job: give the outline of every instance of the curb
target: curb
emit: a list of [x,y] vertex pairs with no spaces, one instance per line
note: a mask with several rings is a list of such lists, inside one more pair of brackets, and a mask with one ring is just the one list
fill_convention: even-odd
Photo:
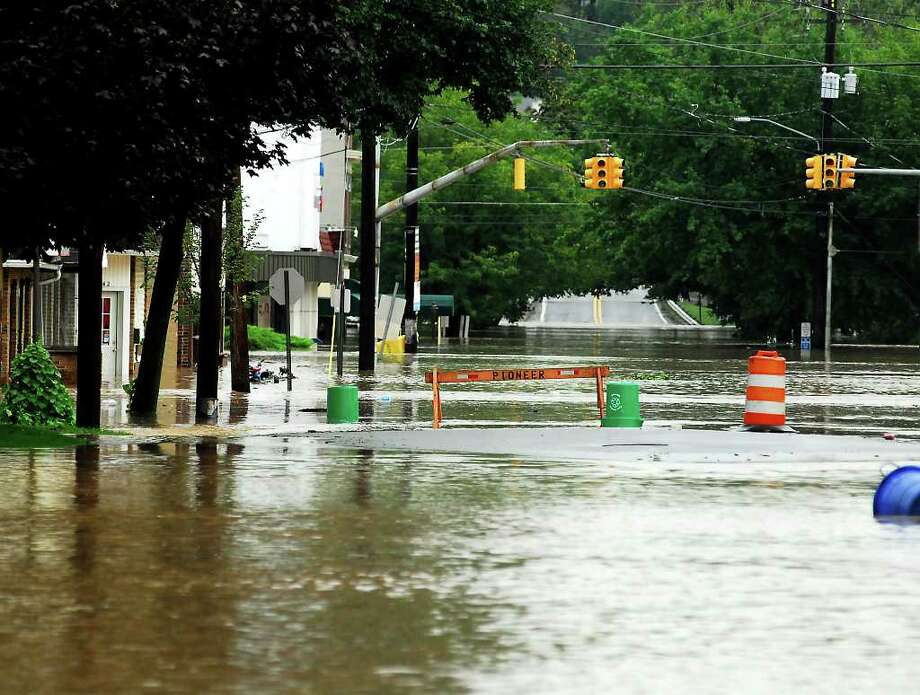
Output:
[[690,325],[701,325],[698,321],[694,319],[677,304],[677,303],[668,298],[667,303],[670,309],[674,311],[678,316],[684,320]]

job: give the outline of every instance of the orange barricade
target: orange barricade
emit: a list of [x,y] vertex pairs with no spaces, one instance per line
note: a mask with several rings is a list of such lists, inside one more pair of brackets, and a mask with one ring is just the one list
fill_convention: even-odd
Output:
[[443,416],[440,393],[440,385],[447,383],[471,383],[503,381],[539,380],[585,378],[595,378],[597,402],[600,418],[604,418],[604,380],[609,374],[609,368],[604,366],[586,367],[552,368],[440,371],[436,368],[425,375],[425,382],[432,384],[433,410],[433,427],[438,430]]
[[746,391],[746,401],[743,425],[754,428],[783,428],[786,422],[785,409],[785,386],[786,360],[775,351],[758,351],[755,355],[750,357],[748,364],[749,373]]

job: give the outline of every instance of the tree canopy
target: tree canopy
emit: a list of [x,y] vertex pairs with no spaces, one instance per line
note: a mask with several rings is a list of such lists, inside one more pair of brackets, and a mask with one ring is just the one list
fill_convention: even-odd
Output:
[[[608,288],[627,289],[645,283],[659,296],[672,297],[694,290],[707,294],[717,312],[751,334],[786,336],[800,321],[812,319],[812,283],[824,284],[813,268],[824,264],[825,241],[816,237],[814,217],[825,209],[804,187],[804,158],[818,151],[815,142],[770,124],[733,122],[734,115],[766,117],[814,136],[820,131],[819,68],[791,70],[751,69],[669,70],[582,70],[571,76],[564,97],[548,105],[543,118],[570,135],[609,133],[616,151],[627,161],[627,186],[637,190],[604,197],[587,223],[606,240],[610,250]],[[916,211],[917,189],[914,180],[857,175],[857,189],[834,194],[837,212],[835,246],[843,251],[835,259],[835,325],[887,338],[908,338],[915,332],[920,296],[914,280],[917,266]],[[762,3],[737,1],[730,3],[687,4],[664,11],[650,7],[630,26],[638,32],[606,30],[602,52],[590,60],[603,64],[722,64],[822,59],[825,24],[799,8],[765,8]],[[858,96],[842,96],[835,104],[835,137],[830,151],[849,153],[874,166],[901,166],[896,160],[913,161],[917,154],[915,109],[920,84],[915,75],[884,68],[857,69],[861,82]],[[839,62],[879,62],[905,60],[920,50],[918,34],[883,25],[848,21],[838,28]],[[659,37],[706,37],[699,42],[729,45],[731,49],[664,41]],[[745,42],[757,42],[764,47],[737,48]]]
[[[602,0],[595,3],[559,3],[559,11],[593,19],[589,24],[556,18],[558,32],[574,45],[578,62],[617,65],[705,65],[705,69],[583,69],[558,72],[554,90],[546,91],[537,117],[511,118],[484,128],[456,95],[430,100],[422,121],[421,181],[426,181],[520,138],[610,138],[612,151],[626,159],[626,191],[577,191],[577,182],[563,172],[529,162],[527,192],[511,192],[510,163],[498,165],[435,195],[420,207],[425,291],[456,293],[460,305],[480,325],[518,316],[529,301],[566,292],[615,291],[648,285],[655,296],[672,298],[701,291],[721,317],[750,335],[787,337],[800,321],[815,320],[812,296],[823,293],[826,239],[818,238],[816,218],[827,206],[804,187],[805,158],[818,151],[814,141],[765,122],[735,123],[734,116],[759,116],[816,137],[820,130],[819,69],[725,69],[718,65],[819,61],[823,58],[824,16],[793,5],[770,7],[749,0],[628,7]],[[918,283],[917,189],[915,180],[857,175],[856,190],[836,192],[834,326],[882,341],[915,339],[920,298]],[[836,102],[832,151],[850,153],[869,166],[906,167],[917,165],[916,108],[920,81],[911,68],[857,68],[860,94],[843,96]],[[838,28],[839,62],[907,62],[920,51],[920,33],[848,17]],[[403,192],[403,154],[396,145],[384,153],[382,201]],[[399,220],[385,222],[383,275],[397,277],[402,258]],[[580,172],[586,150],[533,153],[573,173]],[[897,23],[912,7],[894,2],[881,17]],[[457,205],[462,201],[505,205]]]

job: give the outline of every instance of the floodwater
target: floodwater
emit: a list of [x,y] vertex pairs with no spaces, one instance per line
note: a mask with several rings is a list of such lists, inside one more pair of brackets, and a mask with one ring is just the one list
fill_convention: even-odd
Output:
[[[324,429],[325,353],[296,357],[294,391],[287,398],[284,383],[257,386],[249,397],[224,398],[216,431],[240,435],[232,440],[208,438],[192,425],[188,376],[164,393],[159,430],[129,424],[118,390],[105,391],[106,421],[136,435],[74,450],[0,453],[0,644],[4,658],[2,692],[592,693],[596,692],[815,693],[910,691],[920,677],[920,590],[920,525],[879,524],[871,516],[871,496],[881,476],[877,464],[651,464],[335,449],[308,433]],[[670,379],[641,382],[646,426],[727,427],[741,422],[746,358],[753,348],[715,335],[680,332],[575,333],[506,330],[381,364],[374,379],[362,381],[362,427],[428,426],[431,398],[422,381],[425,369],[608,364],[615,375],[646,377],[664,371]],[[847,348],[835,351],[832,365],[785,350],[789,363],[789,421],[803,431],[920,437],[920,351]],[[593,383],[573,381],[444,387],[445,425],[592,425]]]

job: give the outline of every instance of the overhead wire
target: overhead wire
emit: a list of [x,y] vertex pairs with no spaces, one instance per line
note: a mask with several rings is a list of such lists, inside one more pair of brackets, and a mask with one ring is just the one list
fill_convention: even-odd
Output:
[[[723,209],[753,212],[759,214],[772,214],[785,213],[790,211],[778,211],[763,207],[765,205],[773,205],[778,203],[805,200],[803,195],[771,200],[728,200],[695,198],[691,197],[624,187],[624,190],[632,191],[642,194],[675,202],[682,202],[693,205]],[[485,140],[492,139],[462,124],[457,124],[465,130],[469,131],[471,136],[446,126],[441,126],[448,130],[467,139],[474,137]],[[761,206],[757,208],[747,208],[742,206],[751,204]],[[492,140],[494,144],[501,144],[496,141]],[[584,178],[572,173],[577,178]],[[815,213],[804,213],[811,216]],[[437,205],[437,200],[431,202]],[[433,123],[440,126],[441,124]]]
[[892,27],[915,32],[920,32],[920,27],[914,27],[896,22],[892,22],[864,15],[862,15],[839,8],[832,8],[814,4],[801,0],[761,0],[767,2],[781,2],[799,7],[804,7],[819,10],[826,13],[849,17],[863,21]]
[[[844,122],[836,115],[825,111],[821,108],[816,108],[817,111],[829,117],[841,126],[853,134],[862,141],[870,146],[870,148],[878,148],[883,150],[885,154],[894,161],[907,168],[915,168],[908,165],[892,153],[888,148],[883,145],[879,146],[873,141],[860,135],[851,127]],[[831,140],[837,141],[836,137]]]
[[556,12],[543,13],[554,17],[571,21],[586,23],[591,25],[650,36],[661,39],[667,39],[683,44],[699,46],[763,57],[795,63],[816,64],[815,61],[795,58],[757,51],[753,51],[736,47],[713,43],[703,42],[693,39],[675,37],[621,25],[617,25],[580,18]]

